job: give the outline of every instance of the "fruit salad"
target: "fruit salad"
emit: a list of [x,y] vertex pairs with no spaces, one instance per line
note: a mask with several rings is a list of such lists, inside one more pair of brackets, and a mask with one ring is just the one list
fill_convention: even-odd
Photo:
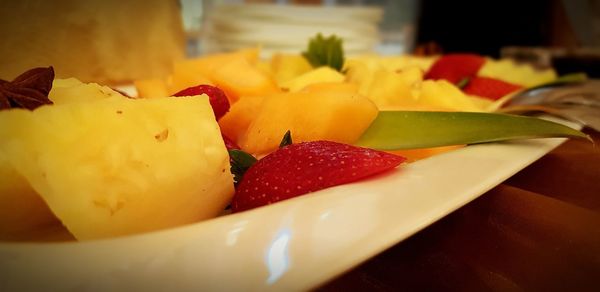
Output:
[[[371,55],[345,59],[338,40],[321,38],[320,42],[311,44],[304,55],[278,54],[267,60],[259,59],[259,48],[253,48],[175,62],[172,74],[164,78],[136,81],[137,96],[131,97],[106,86],[69,79],[54,79],[52,68],[38,68],[27,72],[13,80],[0,83],[0,209],[0,240],[21,240],[40,239],[39,230],[60,230],[78,240],[107,238],[174,227],[216,217],[224,211],[241,212],[336,185],[353,182],[393,169],[404,163],[456,148],[475,140],[464,140],[446,145],[440,139],[423,149],[384,151],[355,146],[381,125],[383,116],[392,117],[392,124],[418,122],[414,115],[383,115],[400,111],[434,112],[430,119],[445,119],[448,112],[488,112],[496,108],[504,98],[526,88],[555,80],[553,70],[537,71],[502,60],[494,60],[471,54],[460,54],[431,57],[400,56],[386,57]],[[544,124],[544,129],[533,131],[542,136],[579,136],[555,125]],[[506,131],[520,137],[519,130],[505,126]],[[533,122],[515,117],[500,117],[508,120]],[[493,141],[511,137],[499,135],[488,139]],[[467,121],[460,113],[452,119]]]

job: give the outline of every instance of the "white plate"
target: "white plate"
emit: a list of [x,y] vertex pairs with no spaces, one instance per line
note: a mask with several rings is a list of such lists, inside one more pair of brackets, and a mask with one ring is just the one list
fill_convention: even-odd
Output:
[[515,142],[470,146],[403,166],[394,171],[362,182],[335,187],[259,209],[160,232],[114,239],[78,243],[32,244],[0,244],[0,291],[52,291],[140,291],[239,290],[306,290],[320,285],[406,238],[486,192],[562,143],[565,139],[541,139]]

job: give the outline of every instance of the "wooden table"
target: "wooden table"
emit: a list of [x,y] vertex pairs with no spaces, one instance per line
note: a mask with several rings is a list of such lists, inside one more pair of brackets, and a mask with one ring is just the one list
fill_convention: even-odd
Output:
[[600,145],[600,133],[586,129],[597,145],[584,141],[570,140],[494,189],[434,224],[318,289],[322,291],[395,291],[399,290],[424,291],[600,291]]

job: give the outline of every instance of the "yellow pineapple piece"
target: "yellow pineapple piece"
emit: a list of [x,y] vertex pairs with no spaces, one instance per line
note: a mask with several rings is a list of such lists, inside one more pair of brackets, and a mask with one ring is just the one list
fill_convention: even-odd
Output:
[[297,92],[301,90],[305,87],[309,85],[317,83],[330,82],[342,82],[345,80],[345,76],[341,73],[330,67],[324,66],[312,70],[305,73],[295,78],[281,84],[281,87],[291,92]]
[[412,87],[423,80],[423,71],[416,67],[411,67],[400,71],[395,72],[381,69],[375,72],[371,83],[369,87],[364,94],[374,102],[380,110],[386,110],[406,106],[412,106],[420,102],[412,95]]
[[229,167],[229,159],[210,105],[205,95],[195,97],[143,99],[137,100],[115,97],[84,103],[43,106],[32,112],[18,109],[0,112],[0,152],[6,161],[43,199],[52,211],[78,240],[104,238],[161,229],[190,223],[217,216],[229,202],[234,190]]
[[311,84],[303,88],[300,92],[313,93],[319,93],[323,94],[324,93],[332,95],[337,95],[346,96],[355,94],[359,94],[359,89],[357,85],[352,83],[342,82],[324,82],[318,83]]
[[270,60],[262,59],[260,59],[254,63],[255,68],[267,76],[269,76],[271,79],[275,80],[273,74],[272,65]]
[[271,60],[271,70],[276,81],[279,86],[290,80],[295,78],[313,69],[311,65],[302,55],[294,54],[286,54],[278,53],[274,54]]
[[510,59],[505,59],[497,60],[488,58],[478,73],[479,76],[488,77],[502,80],[510,83],[517,84],[527,87],[532,87],[553,81],[557,78],[556,72],[552,69],[538,70],[527,64],[518,64]]
[[68,79],[56,79],[54,80],[52,89],[49,94],[49,99],[56,105],[71,103],[95,101],[101,99],[115,97],[120,97],[125,98],[123,95],[109,87],[100,85],[95,83],[83,83],[75,78],[70,78]]
[[437,58],[438,57],[426,57],[405,55],[395,56],[365,55],[363,55],[347,59],[344,68],[351,70],[354,67],[359,66],[363,66],[370,69],[384,69],[390,71],[395,71],[404,70],[412,67],[416,67],[426,72]]
[[351,59],[346,61],[345,65],[346,75],[346,81],[357,84],[359,87],[359,92],[364,95],[368,96],[371,86],[375,79],[375,72],[380,71],[385,69],[380,63],[371,58],[364,57],[360,59]]
[[473,100],[466,95],[456,86],[445,80],[426,80],[418,84],[418,87],[413,90],[414,97],[420,104],[444,108],[451,110],[462,111],[482,111],[483,109],[478,107],[473,101]]
[[487,98],[483,98],[478,96],[472,95],[466,95],[476,107],[482,111],[493,111],[497,109],[497,107],[495,107],[496,102]]
[[[17,240],[29,237],[28,235],[48,226],[59,223],[57,218],[56,218],[42,199],[32,188],[25,178],[18,173],[12,165],[8,163],[7,158],[5,153],[0,151],[0,240]],[[0,132],[1,130],[6,127],[0,127]]]

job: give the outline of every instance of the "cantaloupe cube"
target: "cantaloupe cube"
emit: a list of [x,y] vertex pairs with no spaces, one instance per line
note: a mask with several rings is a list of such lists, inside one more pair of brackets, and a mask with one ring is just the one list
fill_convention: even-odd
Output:
[[163,79],[156,78],[154,79],[145,79],[133,81],[135,86],[139,97],[146,98],[151,98],[164,97],[169,96],[169,92],[167,82]]
[[249,63],[254,64],[258,59],[260,52],[260,48],[247,48],[235,52],[214,54],[203,56],[197,58],[178,61],[174,63],[174,75],[176,76],[182,74],[186,75],[189,74],[198,74],[207,77],[211,76],[213,71],[233,59],[237,59],[239,58],[247,60]]
[[209,85],[214,85],[210,79],[199,74],[195,74],[192,72],[182,72],[176,75],[172,75],[167,78],[167,91],[168,95],[165,96],[171,96],[178,92],[190,87],[206,84]]
[[250,125],[245,135],[240,141],[240,146],[246,151],[256,154],[265,154],[276,149],[286,131],[290,130],[294,141],[298,142],[316,140],[328,140],[346,143],[354,143],[375,118],[378,112],[376,107],[368,98],[355,94],[343,96],[329,94],[303,93],[285,93],[266,97],[253,121]]
[[215,69],[210,76],[215,85],[224,90],[231,103],[235,103],[241,96],[255,96],[271,94],[279,91],[274,81],[244,58],[232,58]]
[[44,106],[32,111],[18,109],[0,112],[0,152],[7,162],[44,200],[52,211],[78,240],[110,237],[155,230],[186,224],[213,217],[220,213],[233,195],[233,183],[229,168],[229,158],[211,107],[205,96],[179,98],[131,99],[117,97],[84,103]]
[[412,162],[430,157],[436,155],[447,152],[464,147],[464,145],[452,145],[450,146],[445,146],[428,148],[414,149],[404,149],[400,150],[386,151],[394,154],[402,156],[407,158],[407,162]]
[[323,66],[307,72],[295,78],[281,84],[281,87],[291,92],[297,92],[301,90],[305,87],[312,84],[316,83],[333,82],[341,82],[345,80],[345,76],[341,73],[330,67]]
[[221,128],[221,132],[229,138],[237,142],[246,132],[249,126],[255,118],[258,111],[264,98],[259,96],[249,96],[240,99],[230,107],[230,109],[218,122]]

